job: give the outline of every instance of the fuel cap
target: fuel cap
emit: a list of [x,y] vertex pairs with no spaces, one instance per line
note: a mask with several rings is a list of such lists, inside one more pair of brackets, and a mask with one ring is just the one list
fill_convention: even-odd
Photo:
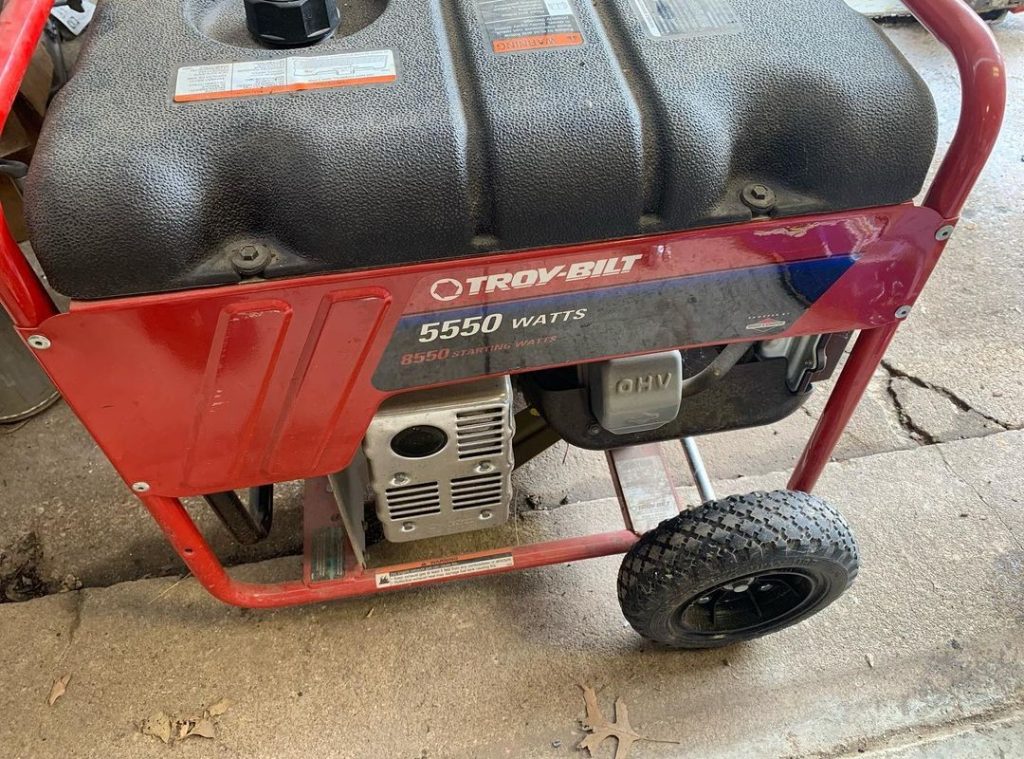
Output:
[[247,27],[256,40],[266,45],[277,47],[294,47],[311,45],[332,34],[339,25],[340,15],[337,0],[244,0]]

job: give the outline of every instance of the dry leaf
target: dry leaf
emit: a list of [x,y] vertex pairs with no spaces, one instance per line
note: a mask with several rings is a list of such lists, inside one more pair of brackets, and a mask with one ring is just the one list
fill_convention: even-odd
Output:
[[211,739],[216,737],[214,724],[211,720],[204,717],[197,722],[187,733],[187,737],[196,736]]
[[152,715],[143,722],[141,726],[141,730],[143,734],[151,735],[156,737],[166,744],[170,742],[171,736],[171,720],[169,716],[163,712],[157,712]]
[[184,739],[188,734],[193,724],[191,721],[176,721],[176,733],[175,738],[179,741]]
[[65,694],[67,686],[71,678],[71,674],[67,674],[53,681],[47,701],[48,705],[52,706],[55,702]]
[[628,719],[628,710],[621,698],[615,701],[615,722],[609,723],[600,710],[595,691],[591,687],[582,685],[586,707],[586,716],[582,727],[589,733],[577,747],[581,749],[587,749],[591,756],[595,756],[595,752],[606,739],[613,737],[617,739],[617,747],[614,759],[627,759],[632,744],[643,738],[633,730]]
[[233,702],[226,698],[222,698],[209,707],[208,714],[211,717],[218,717],[224,714],[229,709]]

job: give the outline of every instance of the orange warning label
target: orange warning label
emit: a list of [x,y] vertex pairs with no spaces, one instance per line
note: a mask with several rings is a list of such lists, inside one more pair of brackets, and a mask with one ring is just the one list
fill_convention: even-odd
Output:
[[497,54],[538,51],[549,49],[579,46],[585,42],[579,23],[570,0],[478,0],[477,5],[482,23],[492,51]]
[[374,51],[320,56],[296,56],[228,63],[209,64],[183,67],[177,71],[173,100],[180,103],[292,92],[307,90],[389,83],[397,78],[394,56],[391,50]]
[[535,35],[516,38],[492,41],[492,48],[495,53],[503,53],[557,47],[575,46],[583,44],[583,36],[578,31],[568,33]]

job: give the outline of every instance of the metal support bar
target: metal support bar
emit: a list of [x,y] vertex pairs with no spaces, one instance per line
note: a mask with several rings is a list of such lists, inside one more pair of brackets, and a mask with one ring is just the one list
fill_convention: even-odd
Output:
[[562,439],[547,423],[536,408],[532,406],[521,411],[515,415],[515,422],[516,430],[513,440],[513,449],[515,466],[520,466],[543,452]]
[[[279,607],[368,595],[380,592],[563,563],[625,553],[639,538],[626,529],[531,544],[514,546],[393,566],[363,570],[357,566],[336,579],[319,582],[304,580],[262,584],[237,581],[230,577],[198,529],[179,499],[160,496],[141,495],[140,499],[191,572],[210,593],[225,603],[252,608]],[[423,578],[401,584],[383,584],[380,580],[382,574],[427,569]],[[324,496],[323,501],[335,515],[339,513],[329,492],[326,477],[307,481],[307,486]],[[471,568],[452,572],[441,571],[447,567],[461,567],[472,561]]]
[[609,450],[605,453],[624,520],[629,529],[639,535],[652,529],[665,520],[673,517],[686,508],[686,504],[676,491],[669,474],[668,466],[657,442]]
[[691,437],[684,437],[681,442],[695,484],[701,497],[702,503],[706,503],[717,499],[695,439]]
[[224,526],[240,544],[247,545],[255,544],[268,536],[272,524],[273,506],[273,485],[265,485],[249,489],[249,505],[244,504],[235,491],[227,491],[204,495],[203,498],[220,519]]

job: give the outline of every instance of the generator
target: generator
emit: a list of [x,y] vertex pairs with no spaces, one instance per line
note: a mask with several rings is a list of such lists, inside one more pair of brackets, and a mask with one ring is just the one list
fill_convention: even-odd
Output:
[[[960,0],[907,0],[906,6],[953,52],[965,82],[960,129],[922,203],[916,205],[937,147],[937,112],[924,82],[877,26],[840,0],[449,0],[104,0],[97,8],[72,74],[53,99],[24,186],[32,246],[49,286],[71,300],[62,313],[4,227],[0,236],[0,297],[19,334],[198,580],[226,602],[259,608],[321,601],[623,553],[617,588],[625,617],[642,636],[682,649],[720,646],[781,630],[827,607],[853,583],[859,564],[856,540],[836,508],[810,493],[898,325],[911,313],[998,134],[1005,102],[1005,69],[988,27]],[[556,442],[605,452],[624,521],[623,529],[520,543],[386,563],[387,544],[434,545],[514,521],[512,471]],[[785,490],[716,499],[697,447],[699,436],[777,422],[797,410],[846,357],[825,409]],[[253,584],[230,577],[181,503],[200,495],[239,543],[262,541],[273,527],[274,486],[305,480],[303,576],[286,582]],[[8,0],[0,24],[0,117],[4,117],[50,9],[50,0]],[[661,453],[665,444],[682,445],[700,496],[691,504],[675,489]]]

